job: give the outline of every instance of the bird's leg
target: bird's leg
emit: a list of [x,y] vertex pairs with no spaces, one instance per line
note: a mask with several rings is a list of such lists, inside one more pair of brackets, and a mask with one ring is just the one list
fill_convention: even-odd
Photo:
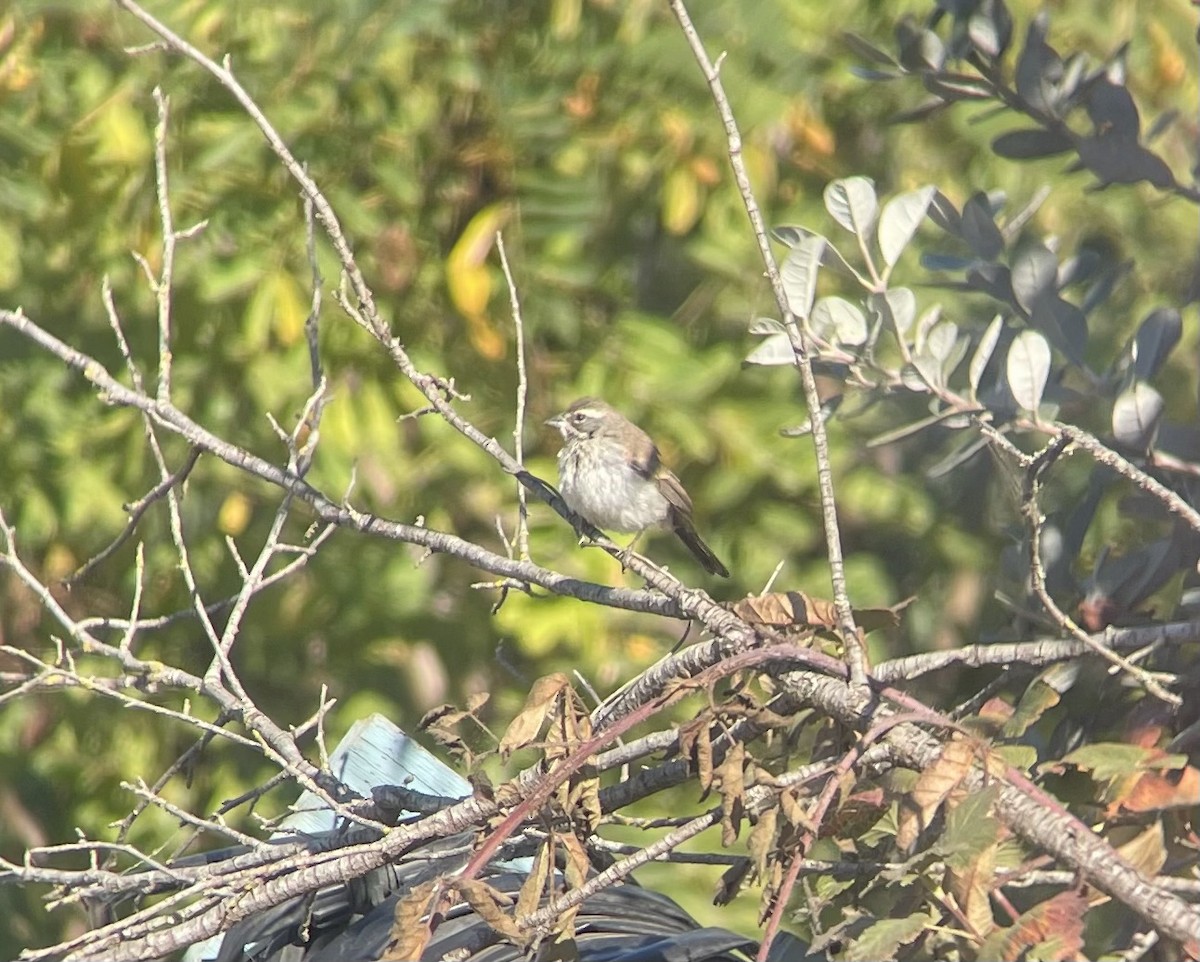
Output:
[[628,569],[628,561],[633,556],[635,548],[645,531],[645,528],[636,533],[630,543],[624,548],[619,551],[617,557],[622,566],[623,571]]

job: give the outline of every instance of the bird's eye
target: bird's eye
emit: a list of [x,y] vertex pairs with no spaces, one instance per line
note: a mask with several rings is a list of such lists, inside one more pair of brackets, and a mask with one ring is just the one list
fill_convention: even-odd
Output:
[[583,411],[574,412],[571,417],[572,422],[576,424],[582,424],[586,419],[586,415]]

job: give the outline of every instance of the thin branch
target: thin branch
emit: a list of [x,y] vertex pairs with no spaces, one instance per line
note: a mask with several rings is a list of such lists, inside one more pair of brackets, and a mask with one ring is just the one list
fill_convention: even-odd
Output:
[[[673,581],[678,599],[655,591],[637,591],[585,582],[533,564],[498,555],[470,541],[421,526],[383,520],[332,500],[309,485],[304,479],[214,435],[171,404],[164,404],[115,380],[98,361],[57,339],[20,312],[0,310],[0,323],[9,325],[79,371],[97,387],[104,402],[128,406],[145,412],[151,419],[238,469],[284,489],[308,503],[323,523],[354,529],[362,533],[424,546],[434,551],[456,556],[481,569],[538,585],[556,593],[619,608],[677,617],[694,616],[707,621],[717,618],[736,619],[701,592],[685,589],[672,579],[654,578],[654,572],[643,567],[652,582],[669,588]],[[549,488],[524,472],[523,481],[569,517],[569,510]],[[216,606],[193,605],[194,613],[205,621]],[[621,549],[605,539],[615,553]]]
[[808,410],[817,464],[817,473],[833,594],[852,684],[865,689],[869,667],[863,638],[854,621],[847,587],[827,435],[821,413],[821,401],[804,337],[790,308],[779,271],[771,250],[767,228],[752,190],[742,153],[742,137],[720,78],[719,69],[710,59],[682,0],[670,0],[670,5],[707,82],[725,130],[731,167],[753,229],[772,289],[792,346],[795,363],[800,375]]
[[1041,534],[1044,521],[1039,506],[1040,479],[1042,474],[1057,458],[1071,441],[1065,432],[1038,455],[1025,473],[1022,509],[1029,530],[1031,583],[1033,590],[1045,609],[1064,631],[1137,681],[1152,695],[1177,708],[1183,703],[1181,697],[1165,690],[1153,675],[1105,646],[1095,642],[1066,613],[1061,610],[1048,591],[1041,551]]
[[183,463],[179,469],[157,484],[140,499],[127,507],[129,518],[124,528],[109,545],[96,554],[64,581],[64,585],[69,588],[75,586],[124,545],[133,534],[145,513],[151,506],[162,498],[169,490],[182,484],[187,478],[198,461],[201,452],[199,448],[192,447],[189,451]]
[[1089,640],[1038,639],[1025,642],[977,644],[958,649],[920,653],[883,662],[873,668],[873,677],[881,683],[911,681],[923,675],[955,665],[972,668],[1018,664],[1036,667],[1097,653],[1097,649],[1122,650],[1138,650],[1153,644],[1175,646],[1200,643],[1200,622],[1179,622],[1175,623],[1128,628],[1109,627],[1102,632],[1087,636]]
[[1095,459],[1133,482],[1140,488],[1154,496],[1171,512],[1185,521],[1195,533],[1200,533],[1200,513],[1183,498],[1106,446],[1089,433],[1075,426],[1057,422],[1054,427],[1063,437],[1088,451]]
[[160,401],[169,401],[171,395],[172,345],[171,297],[173,286],[173,274],[177,239],[170,206],[166,145],[167,126],[169,115],[169,99],[157,85],[152,92],[159,112],[154,134],[155,152],[155,177],[160,220],[163,232],[162,243],[162,270],[154,285],[158,309],[159,355],[157,396]]
[[[518,292],[508,259],[502,233],[496,233],[496,244],[509,293],[511,314],[514,324],[517,349],[517,365],[518,381],[516,397],[516,411],[513,435],[515,460],[520,467],[524,469],[524,429],[528,390],[523,319]],[[518,518],[516,540],[519,558],[527,561],[529,556],[528,510],[525,485],[517,484]]]

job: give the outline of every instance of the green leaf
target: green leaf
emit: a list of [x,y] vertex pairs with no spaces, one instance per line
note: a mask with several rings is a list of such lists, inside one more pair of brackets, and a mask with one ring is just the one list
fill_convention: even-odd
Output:
[[1114,436],[1122,445],[1145,452],[1152,446],[1164,408],[1164,399],[1154,388],[1142,381],[1137,381],[1118,396],[1113,405],[1112,418],[1112,428]]
[[927,930],[936,920],[928,914],[918,913],[904,918],[883,919],[873,923],[849,946],[840,958],[848,962],[864,962],[868,960],[889,959],[895,957],[900,946],[910,943]]
[[750,334],[761,336],[786,332],[785,326],[779,321],[773,318],[767,317],[755,317],[752,321],[748,330]]
[[971,396],[976,397],[982,376],[993,353],[1003,326],[1003,317],[998,313],[985,330],[978,344],[969,364],[969,380]]
[[1017,257],[1011,271],[1011,283],[1013,294],[1017,302],[1025,311],[1032,313],[1039,302],[1047,296],[1054,294],[1058,265],[1056,256],[1042,244],[1026,246]]
[[1091,773],[1096,780],[1104,781],[1127,776],[1149,769],[1170,770],[1180,770],[1188,764],[1185,755],[1163,755],[1160,750],[1122,743],[1097,743],[1077,749],[1064,757],[1062,762]]
[[851,177],[835,181],[828,185],[824,193],[825,204],[828,211],[841,226],[856,236],[865,238],[869,235],[874,226],[878,212],[877,198],[872,181],[864,177]]
[[941,388],[945,386],[945,373],[943,368],[942,359],[928,352],[921,352],[913,355],[913,365],[920,377],[928,387]]
[[886,203],[882,211],[878,233],[879,243],[886,264],[889,268],[898,260],[926,213],[936,190],[932,185],[897,196]]
[[952,869],[962,871],[972,863],[979,855],[997,842],[999,835],[999,822],[991,813],[991,809],[999,792],[998,786],[992,785],[985,789],[969,794],[961,802],[946,811],[944,830],[934,847]]
[[927,352],[940,361],[945,362],[953,353],[958,337],[958,326],[950,321],[940,321],[931,328],[925,339],[924,347]]
[[1010,389],[1018,404],[1027,411],[1036,412],[1040,404],[1050,371],[1051,355],[1049,345],[1045,337],[1037,331],[1024,330],[1014,340],[1009,351],[1006,370]]
[[891,288],[881,296],[874,293],[871,297],[871,305],[880,311],[892,327],[900,341],[906,341],[906,335],[911,328],[916,315],[916,299],[912,291],[906,287]]
[[1072,140],[1068,134],[1038,128],[1012,131],[997,137],[992,144],[993,151],[1000,156],[1010,159],[1031,159],[1049,157],[1067,152],[1072,149]]
[[864,314],[857,306],[842,298],[833,296],[822,298],[813,308],[811,321],[814,331],[820,336],[839,344],[850,345],[861,345],[866,341],[868,334],[868,326]]
[[1133,343],[1133,358],[1135,371],[1138,378],[1147,380],[1155,375],[1180,339],[1182,328],[1180,310],[1173,308],[1157,308],[1149,313],[1140,324]]
[[[820,263],[822,267],[830,268],[845,276],[855,278],[865,285],[866,281],[849,263],[836,247],[826,238],[822,238],[825,242]],[[816,232],[797,225],[784,225],[771,229],[770,233],[773,237],[791,248],[795,248],[806,238],[820,238]]]
[[851,31],[846,31],[841,34],[841,39],[853,52],[867,60],[889,67],[898,67],[899,65],[892,56],[874,45],[858,34]]
[[815,297],[817,277],[821,258],[825,245],[824,239],[817,236],[804,237],[787,257],[781,271],[782,281],[788,301],[789,308],[798,318],[805,319],[809,317]]
[[745,363],[766,366],[776,366],[791,365],[795,363],[795,354],[792,348],[789,336],[785,333],[777,333],[770,335],[746,357]]
[[1052,344],[1076,364],[1082,367],[1087,340],[1087,320],[1080,308],[1056,295],[1041,298],[1032,312],[1030,321],[1033,327],[1045,334]]

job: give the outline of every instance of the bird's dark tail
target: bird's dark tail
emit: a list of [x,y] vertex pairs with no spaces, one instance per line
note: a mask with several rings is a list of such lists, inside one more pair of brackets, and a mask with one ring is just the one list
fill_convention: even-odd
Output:
[[699,536],[691,522],[679,510],[672,511],[671,524],[672,528],[675,533],[701,564],[707,572],[726,578],[730,577],[730,572],[703,540]]

